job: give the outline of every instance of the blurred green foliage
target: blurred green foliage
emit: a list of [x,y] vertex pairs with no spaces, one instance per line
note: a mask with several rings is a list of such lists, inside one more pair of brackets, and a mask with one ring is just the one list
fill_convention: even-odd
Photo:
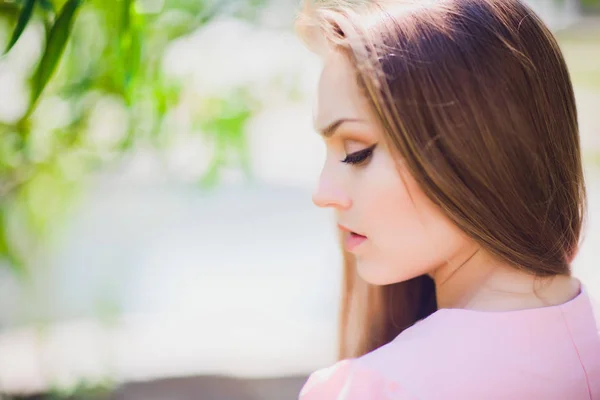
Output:
[[[600,4],[600,0],[577,0],[577,2],[582,10],[586,10],[586,9],[598,7]],[[552,0],[553,2],[561,4],[568,0]]]
[[595,9],[597,10],[600,6],[600,0],[580,0],[580,3],[584,9]]
[[118,385],[110,379],[105,379],[98,382],[89,382],[84,379],[67,389],[58,387],[52,388],[46,393],[33,396],[8,396],[3,398],[0,394],[0,400],[108,400],[114,397],[113,392]]
[[97,382],[89,381],[83,379],[68,389],[56,387],[51,389],[46,393],[30,396],[9,396],[3,397],[0,393],[0,400],[108,400],[115,397],[114,392],[118,385],[113,381],[109,379],[101,380]]
[[[22,277],[28,273],[27,260],[44,241],[54,223],[63,217],[76,198],[82,179],[96,168],[140,144],[159,147],[168,141],[164,122],[166,117],[181,101],[182,83],[165,75],[161,66],[167,46],[174,40],[191,33],[220,15],[225,14],[248,20],[256,18],[266,0],[0,0],[0,17],[8,28],[1,64],[16,51],[28,28],[40,33],[42,44],[41,53],[31,70],[26,73],[30,99],[26,109],[16,120],[0,122],[0,266],[3,261]],[[209,98],[195,113],[192,119],[199,130],[215,139],[215,155],[208,172],[201,180],[201,184],[215,184],[224,161],[224,151],[232,148],[239,153],[243,164],[248,166],[243,129],[255,106],[251,95],[236,92],[223,94],[221,98]],[[124,110],[126,126],[122,134],[100,143],[90,137],[96,109],[108,99]],[[58,123],[48,123],[48,115],[67,109],[66,117]]]

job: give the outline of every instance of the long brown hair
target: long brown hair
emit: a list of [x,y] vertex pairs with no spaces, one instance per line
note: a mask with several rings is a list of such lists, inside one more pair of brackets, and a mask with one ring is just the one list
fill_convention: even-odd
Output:
[[[395,1],[307,1],[297,21],[298,31],[311,47],[317,36],[346,55],[355,69],[357,80],[383,128],[385,139],[402,160],[423,191],[456,225],[495,257],[538,277],[570,275],[570,263],[578,249],[586,205],[575,100],[567,67],[554,37],[537,15],[519,0],[399,0]],[[387,343],[409,326],[436,310],[434,284],[427,275],[387,286],[371,286],[357,275],[352,255],[344,253],[344,272],[340,315],[339,358],[360,356]]]

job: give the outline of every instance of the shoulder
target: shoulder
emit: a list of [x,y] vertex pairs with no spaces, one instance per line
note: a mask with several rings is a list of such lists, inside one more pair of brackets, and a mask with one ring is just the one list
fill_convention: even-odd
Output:
[[464,348],[474,346],[472,341],[466,340],[471,345],[466,345],[464,340],[457,340],[461,335],[460,329],[437,318],[433,319],[428,318],[419,322],[406,330],[391,342],[361,357],[340,361],[329,367],[321,369],[310,375],[301,392],[299,400],[356,400],[360,399],[393,400],[415,399],[432,392],[431,382],[455,379],[461,384],[468,384],[469,376],[475,372],[466,367],[463,358],[479,358],[475,352]]
[[[429,382],[437,363],[432,360],[441,354],[436,349],[439,345],[435,339],[441,335],[429,335],[428,332],[432,331],[431,322],[426,319],[407,329],[393,341],[361,357],[343,360],[329,367],[318,370],[310,375],[300,394],[299,400],[355,400],[362,399],[385,400],[409,400],[418,398],[415,394],[420,385],[415,385],[413,380],[420,381],[420,378]],[[422,371],[429,371],[421,378],[418,365],[430,365]]]
[[385,377],[377,371],[361,364],[360,359],[348,359],[340,361],[329,367],[321,369],[311,374],[300,393],[299,400],[360,400],[364,399],[381,400],[410,400],[416,398],[411,395],[398,383]]

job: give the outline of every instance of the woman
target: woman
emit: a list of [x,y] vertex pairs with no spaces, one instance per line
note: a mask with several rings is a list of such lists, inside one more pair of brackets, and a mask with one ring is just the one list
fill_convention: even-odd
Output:
[[554,38],[537,16],[518,0],[421,0],[413,1],[356,1],[307,3],[296,25],[303,39],[324,60],[316,111],[316,124],[326,143],[327,156],[313,202],[335,210],[344,250],[345,269],[340,324],[340,361],[312,374],[299,395],[301,399],[600,399],[600,341],[590,300],[580,282],[571,276],[570,264],[578,250],[585,211],[585,197],[575,101],[567,67]]

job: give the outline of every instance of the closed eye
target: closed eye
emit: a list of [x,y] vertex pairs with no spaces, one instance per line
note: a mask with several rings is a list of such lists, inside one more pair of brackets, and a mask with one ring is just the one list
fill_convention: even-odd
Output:
[[373,145],[373,146],[347,155],[345,159],[340,161],[347,164],[356,165],[364,163],[372,154],[376,146],[377,145]]

